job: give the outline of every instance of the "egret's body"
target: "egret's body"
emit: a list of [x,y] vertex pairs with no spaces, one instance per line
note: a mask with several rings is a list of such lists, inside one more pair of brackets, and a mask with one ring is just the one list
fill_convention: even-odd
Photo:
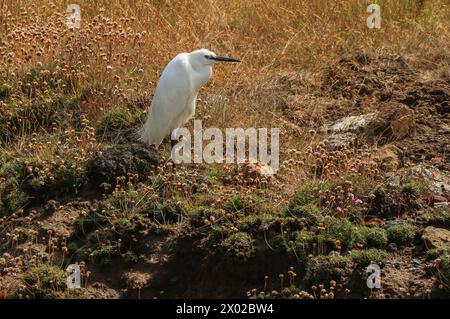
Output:
[[151,105],[151,111],[141,131],[140,136],[141,141],[149,145],[159,146],[165,137],[170,134],[173,130],[178,128],[185,124],[195,113],[196,101],[197,95],[200,89],[210,78],[212,74],[212,65],[219,61],[238,62],[238,60],[219,56],[205,49],[201,49],[190,53],[182,53],[173,58],[165,68],[158,82],[154,96]]

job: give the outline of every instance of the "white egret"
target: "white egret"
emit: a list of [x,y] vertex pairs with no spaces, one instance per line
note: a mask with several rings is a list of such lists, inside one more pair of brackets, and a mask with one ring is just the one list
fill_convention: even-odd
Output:
[[[188,53],[181,53],[171,60],[165,68],[158,82],[153,99],[151,103],[151,111],[145,123],[140,132],[140,140],[149,145],[154,145],[158,147],[167,135],[187,122],[195,114],[196,101],[197,95],[200,89],[210,78],[212,74],[212,65],[218,62],[240,62],[240,60],[232,58],[220,56],[206,49],[201,49]],[[171,141],[173,146],[176,141]]]

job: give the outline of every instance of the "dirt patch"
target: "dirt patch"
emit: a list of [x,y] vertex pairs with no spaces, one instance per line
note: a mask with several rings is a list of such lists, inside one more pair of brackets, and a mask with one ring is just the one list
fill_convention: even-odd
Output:
[[390,255],[390,258],[386,261],[386,265],[382,270],[381,277],[382,289],[379,297],[388,299],[395,298],[416,298],[420,299],[427,298],[438,298],[443,296],[443,290],[439,289],[433,274],[434,269],[433,262],[427,261],[412,247],[408,247],[403,250]]
[[74,230],[74,222],[76,218],[79,214],[79,210],[75,208],[71,205],[67,205],[58,208],[57,210],[41,221],[38,221],[39,227],[39,234],[46,237],[49,232],[54,236],[60,238],[67,238],[71,235]]
[[146,179],[148,173],[158,165],[160,159],[158,154],[154,149],[147,147],[142,144],[118,144],[120,145],[101,151],[99,151],[97,155],[89,160],[86,167],[87,177],[92,184],[98,187],[102,184],[106,183],[113,187],[117,184],[117,177],[130,177],[130,175],[137,175],[137,179],[142,181]]
[[335,100],[328,102],[322,115],[329,121],[335,121],[345,116],[366,114],[375,111],[382,115],[378,124],[373,127],[376,133],[381,133],[382,142],[392,141],[405,152],[405,156],[416,162],[431,162],[440,168],[448,171],[450,160],[448,149],[450,148],[450,121],[448,116],[450,101],[450,83],[435,76],[433,81],[428,81],[423,74],[431,72],[429,65],[425,68],[414,60],[406,58],[400,55],[382,54],[377,56],[360,53],[356,53],[340,60],[336,64],[325,68],[319,75],[319,95],[323,97],[327,96]]

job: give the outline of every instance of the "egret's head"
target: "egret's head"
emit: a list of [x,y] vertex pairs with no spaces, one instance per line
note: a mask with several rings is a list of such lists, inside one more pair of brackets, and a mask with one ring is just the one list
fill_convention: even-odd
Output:
[[197,50],[190,53],[190,58],[194,60],[195,60],[196,63],[203,65],[210,65],[214,64],[218,62],[240,62],[240,60],[232,58],[221,56],[219,56],[213,52],[206,49],[199,49],[201,50]]

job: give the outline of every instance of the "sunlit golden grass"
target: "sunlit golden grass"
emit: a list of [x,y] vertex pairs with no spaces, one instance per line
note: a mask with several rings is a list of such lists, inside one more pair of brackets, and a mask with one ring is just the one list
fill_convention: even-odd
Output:
[[[446,68],[448,61],[439,58],[449,50],[450,8],[448,1],[378,1],[381,7],[382,25],[380,30],[366,28],[367,6],[372,1],[227,1],[223,2],[211,1],[77,1],[81,8],[81,29],[67,29],[65,9],[71,1],[20,1],[20,6],[13,0],[2,2],[0,13],[0,76],[4,84],[0,91],[8,98],[0,99],[3,129],[25,134],[34,130],[33,125],[41,126],[47,131],[57,124],[66,129],[72,126],[64,119],[51,117],[34,125],[28,123],[34,114],[45,113],[56,99],[68,118],[79,124],[74,111],[79,111],[94,123],[108,110],[117,107],[132,107],[153,93],[159,76],[167,62],[180,52],[205,47],[222,54],[242,58],[242,63],[234,65],[220,65],[216,67],[211,82],[200,92],[196,118],[207,118],[207,125],[222,127],[281,127],[282,157],[286,158],[288,149],[305,149],[318,141],[318,137],[309,124],[295,125],[285,118],[282,110],[287,96],[302,95],[301,104],[315,119],[322,116],[314,98],[309,100],[304,97],[314,95],[314,82],[311,75],[338,58],[356,51],[374,52],[389,51],[417,56]],[[16,108],[25,110],[17,116]],[[210,99],[215,95],[224,100]],[[138,106],[145,109],[148,104]]]

